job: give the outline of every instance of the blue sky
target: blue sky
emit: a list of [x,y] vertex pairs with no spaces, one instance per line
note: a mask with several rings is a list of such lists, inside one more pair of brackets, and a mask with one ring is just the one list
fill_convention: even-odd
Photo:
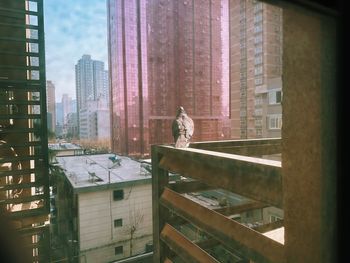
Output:
[[83,54],[90,54],[94,60],[100,60],[105,62],[105,70],[108,66],[107,61],[107,21],[106,0],[44,0],[46,65],[46,76],[47,80],[52,80],[56,88],[56,102],[61,102],[62,94],[67,93],[75,100],[75,65]]

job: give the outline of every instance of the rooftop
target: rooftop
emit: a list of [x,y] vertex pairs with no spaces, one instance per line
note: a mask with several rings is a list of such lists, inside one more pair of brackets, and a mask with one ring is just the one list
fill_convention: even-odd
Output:
[[63,142],[65,143],[49,143],[48,145],[49,149],[54,150],[69,150],[82,149],[81,146],[78,145],[73,143],[69,143]]
[[111,186],[114,187],[123,187],[129,184],[135,184],[151,183],[151,174],[143,169],[140,162],[123,156],[117,156],[114,154],[99,154],[95,155],[90,155],[68,156],[57,157],[57,166],[61,168],[72,186],[75,192],[83,192],[107,189]]

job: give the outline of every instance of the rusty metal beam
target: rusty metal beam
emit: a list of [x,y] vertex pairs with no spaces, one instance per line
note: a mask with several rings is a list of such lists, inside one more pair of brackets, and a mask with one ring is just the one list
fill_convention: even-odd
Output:
[[281,167],[281,162],[232,154],[221,153],[197,149],[186,148],[184,149],[176,149],[170,146],[158,146],[157,150],[163,154],[159,164],[161,168],[184,175],[184,176],[199,180],[215,188],[222,188],[249,198],[259,201],[281,208],[283,204],[282,182]]
[[257,209],[261,209],[269,206],[270,205],[259,202],[249,202],[249,203],[233,206],[228,206],[216,209],[212,209],[215,211],[226,216],[230,215],[239,214],[246,211]]
[[160,236],[161,240],[173,251],[182,259],[186,262],[191,263],[200,263],[204,262],[209,263],[218,263],[218,261],[210,255],[188,239],[174,228],[168,224],[165,224]]
[[270,223],[259,226],[253,227],[253,229],[261,233],[263,233],[279,228],[284,226],[284,222],[283,220],[280,220]]
[[277,242],[264,236],[258,232],[249,228],[214,211],[204,207],[167,188],[165,188],[160,200],[161,204],[169,209],[174,211],[182,217],[191,222],[209,234],[213,236],[223,244],[234,249],[239,249],[243,256],[258,262],[285,262],[284,253],[284,246]]
[[214,189],[213,187],[203,183],[199,181],[191,181],[189,182],[181,182],[171,183],[169,184],[169,188],[176,192],[181,193],[185,193],[202,191]]

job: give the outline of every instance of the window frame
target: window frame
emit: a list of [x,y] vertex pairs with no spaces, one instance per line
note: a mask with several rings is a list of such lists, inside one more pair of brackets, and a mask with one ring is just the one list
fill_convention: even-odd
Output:
[[114,222],[114,228],[118,228],[123,226],[123,219],[121,218],[117,218],[119,219],[115,219]]
[[[278,105],[282,103],[282,90],[278,89],[274,90],[269,90],[268,93],[268,104],[271,105]],[[279,100],[277,100],[278,98],[277,94],[279,93],[280,94],[279,96]]]
[[124,199],[124,190],[122,189],[116,189],[118,190],[113,190],[113,200],[115,201],[119,201]]
[[114,247],[114,255],[122,255],[124,253],[122,244],[121,246]]
[[[282,126],[282,114],[271,114],[267,116],[267,126],[269,130],[281,130]],[[270,124],[274,123],[273,124],[273,125]]]

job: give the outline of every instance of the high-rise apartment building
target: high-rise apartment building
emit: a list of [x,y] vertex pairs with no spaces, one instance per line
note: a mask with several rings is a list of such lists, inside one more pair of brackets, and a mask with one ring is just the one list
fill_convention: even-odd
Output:
[[89,101],[96,101],[101,98],[107,102],[108,98],[108,78],[106,77],[107,73],[104,69],[104,63],[101,61],[92,60],[90,55],[84,55],[79,60],[75,67],[76,81],[77,110],[78,116],[78,121],[80,124],[80,111],[86,111],[86,107],[88,107],[91,103],[89,105]]
[[94,100],[96,92],[95,93],[93,77],[94,76],[93,71],[93,60],[92,60],[90,55],[83,55],[82,57],[75,66],[76,82],[76,87],[77,107],[78,111],[82,108],[84,108],[87,100]]
[[102,99],[108,101],[109,96],[108,95],[109,91],[108,80],[108,71],[104,69],[104,62],[100,61],[93,61],[93,84],[95,88],[95,97],[94,95],[95,100],[98,99]]
[[282,109],[281,105],[282,95],[282,9],[279,7],[253,0],[230,0],[230,57],[231,127],[231,137],[238,138],[281,137],[282,115]]
[[77,114],[76,112],[72,112],[67,115],[67,130],[66,128],[67,133],[67,137],[70,138],[78,138],[78,129]]
[[72,104],[72,98],[67,94],[63,94],[62,97],[62,101],[61,99],[62,104],[63,118],[63,125],[66,125],[67,123],[67,118],[68,114],[72,112],[71,106]]
[[80,139],[108,140],[109,140],[110,136],[110,112],[108,107],[106,101],[102,99],[99,99],[94,101],[88,101],[86,107],[81,110],[80,113],[79,132],[80,130]]
[[46,85],[47,103],[47,107],[48,123],[48,127],[51,131],[55,131],[56,117],[55,97],[55,86],[52,81],[47,81]]
[[112,146],[114,151],[125,154],[148,154],[150,144],[173,142],[171,124],[174,118],[178,107],[182,105],[195,122],[195,130],[193,140],[215,140],[228,138],[230,129],[226,126],[229,113],[228,66],[228,44],[227,21],[228,2],[224,0],[219,1],[121,1],[109,0],[109,41],[112,106],[112,131],[113,137]]
[[[50,257],[49,226],[48,216],[49,212],[49,192],[48,159],[46,87],[44,38],[43,1],[4,0],[0,2],[0,137],[0,194],[1,244],[11,248],[2,247],[2,252],[14,252],[13,256],[21,256],[26,260],[21,262],[49,262]],[[13,243],[15,234],[10,232],[10,226],[4,224],[5,218],[9,218],[21,238],[18,242]],[[17,262],[15,258],[3,259],[9,262]]]

